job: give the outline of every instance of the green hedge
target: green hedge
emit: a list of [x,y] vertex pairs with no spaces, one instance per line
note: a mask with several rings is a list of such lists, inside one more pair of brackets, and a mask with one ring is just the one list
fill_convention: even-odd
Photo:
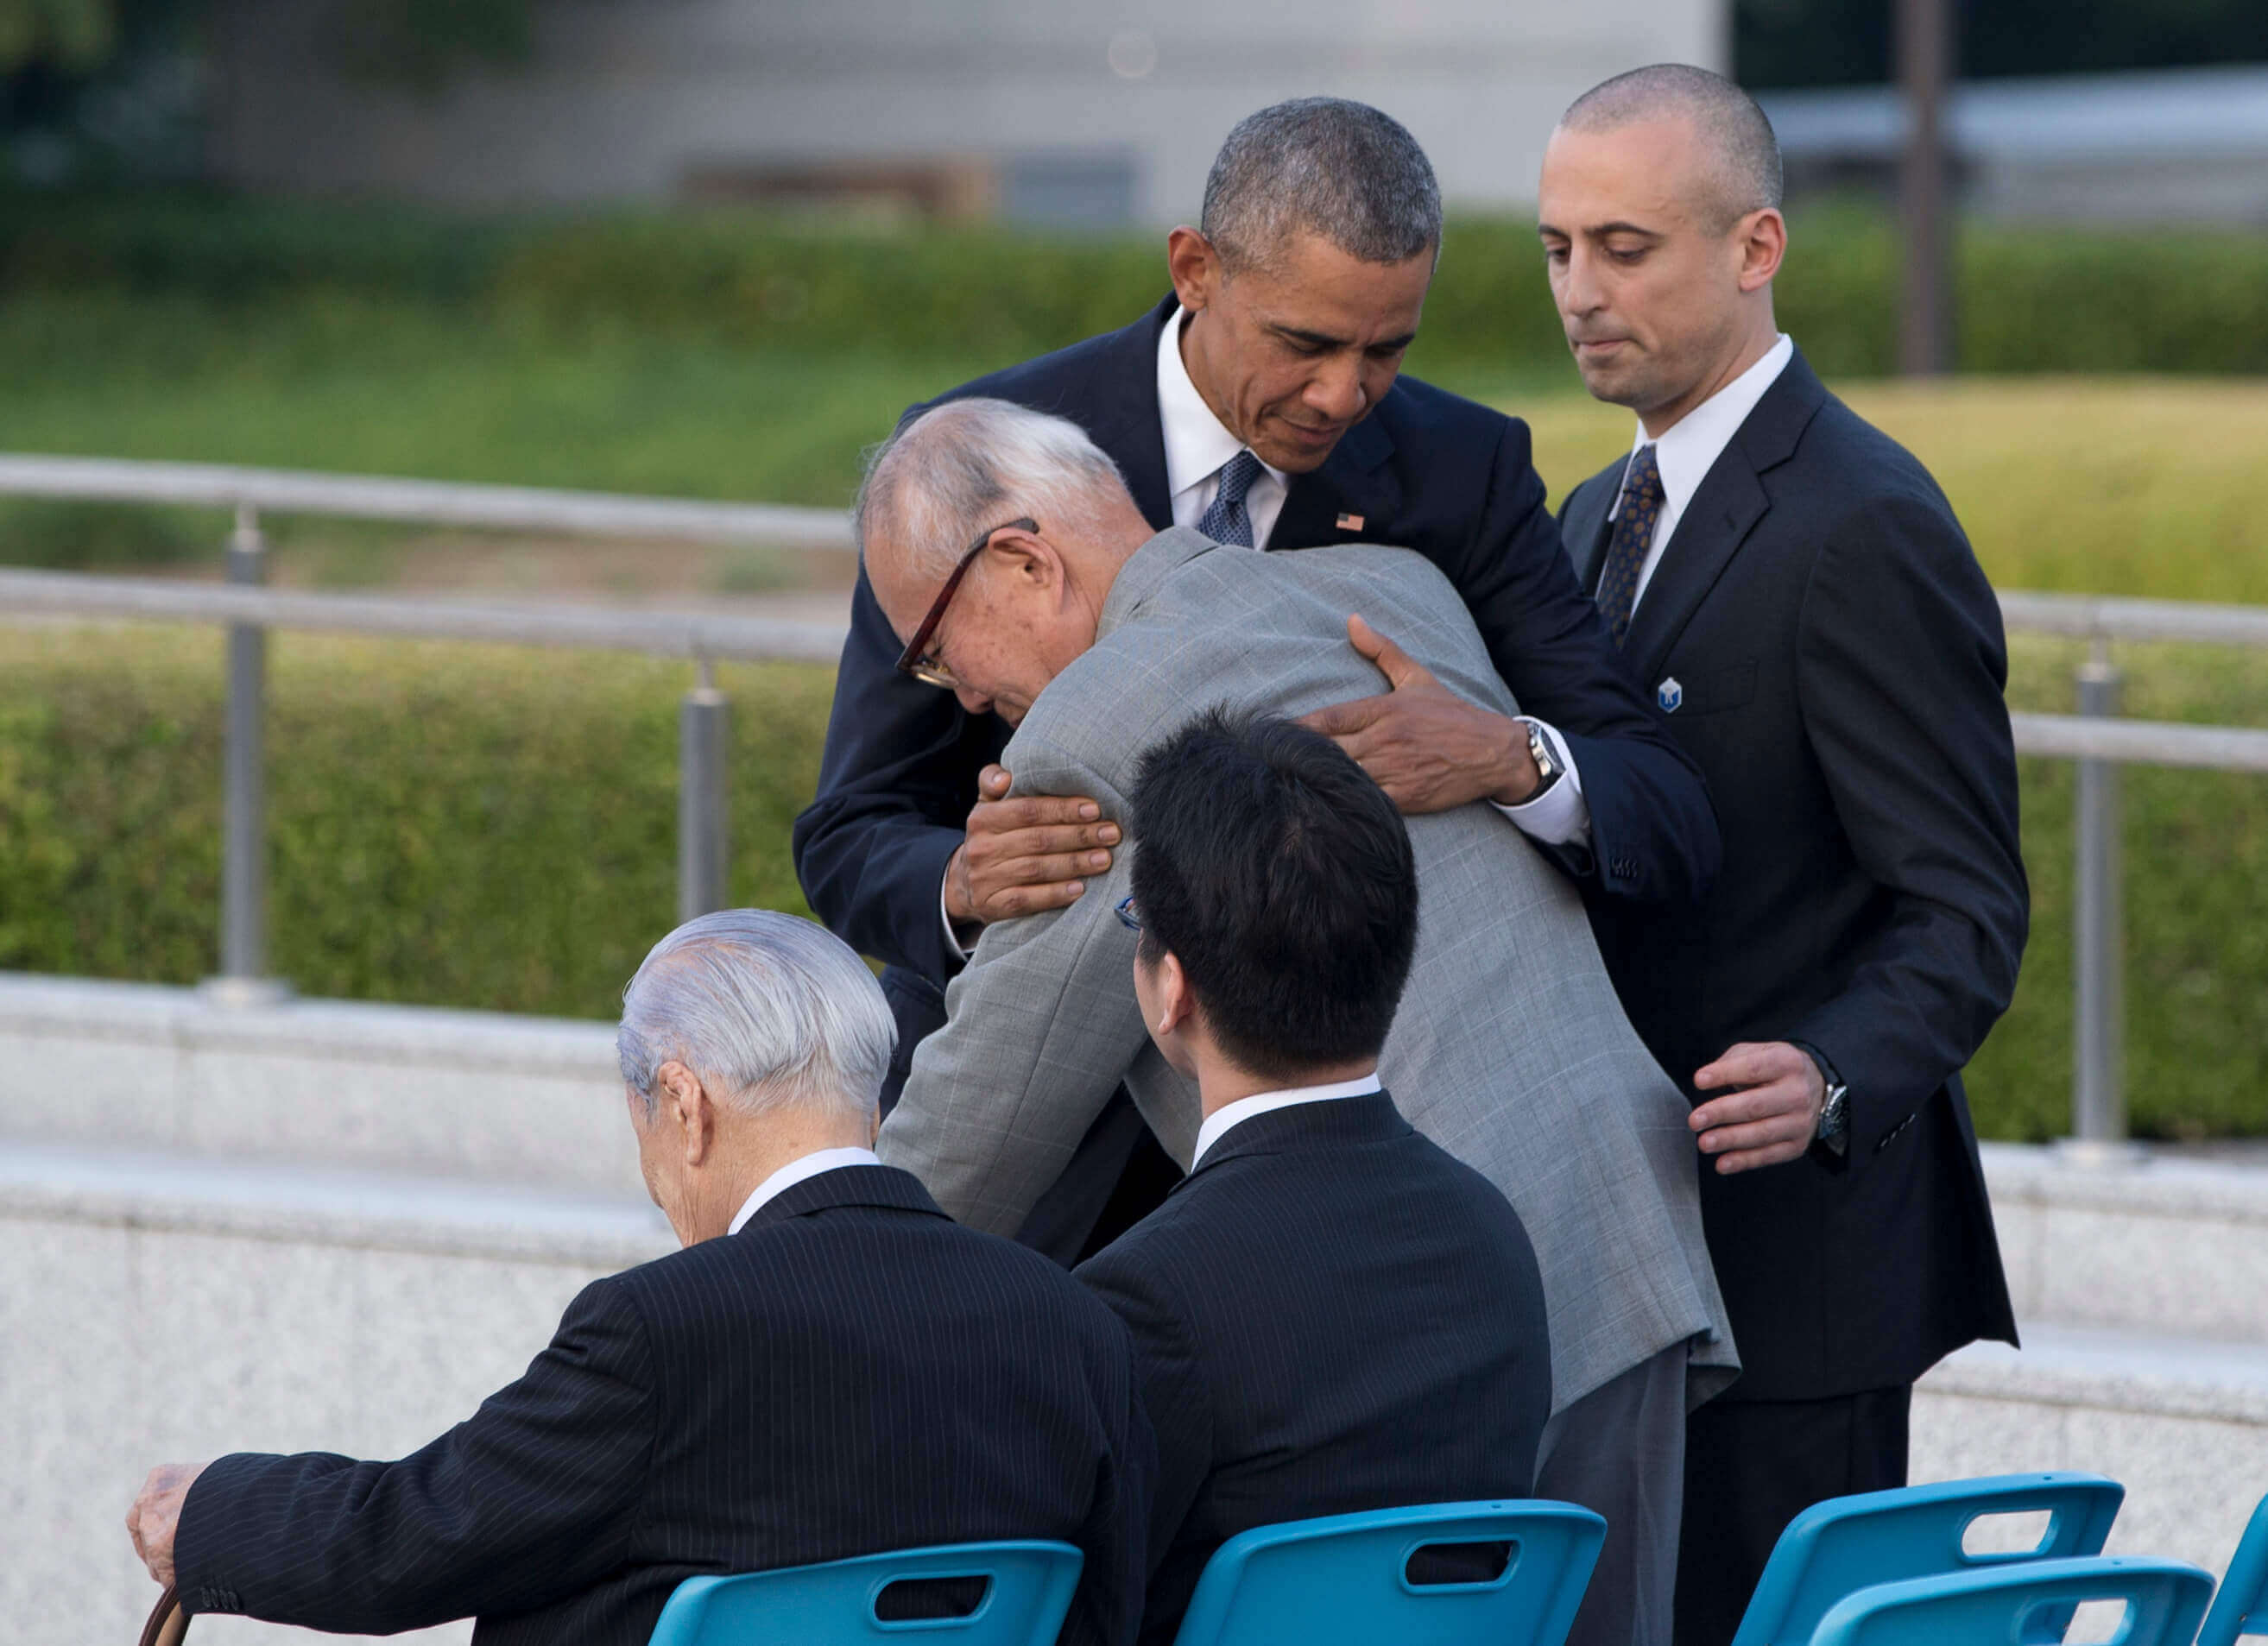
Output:
[[[345,291],[463,307],[547,332],[659,334],[794,349],[1019,358],[1123,323],[1165,290],[1159,236],[1063,239],[983,227],[831,232],[744,213],[609,213],[575,217],[461,218],[398,209],[325,207],[197,195],[67,198],[0,195],[0,291],[109,289],[230,304],[273,301],[291,293]],[[2092,232],[1972,223],[1960,237],[1961,364],[1996,371],[2268,371],[2268,235],[2254,232]],[[1502,217],[1453,221],[1413,369],[1451,380],[1565,364],[1531,224]],[[1800,208],[1790,260],[1778,288],[1783,321],[1829,374],[1880,375],[1893,366],[1896,309],[1894,232],[1882,213],[1859,205]]]
[[[274,641],[269,753],[274,967],[306,994],[609,1018],[638,957],[674,920],[675,709],[690,672],[682,665],[565,654],[366,643],[284,636]],[[217,888],[221,645],[217,636],[166,631],[0,631],[0,967],[186,983],[213,969]],[[2130,1081],[2136,1131],[2171,1138],[2268,1132],[2268,817],[2260,778],[2137,769],[2127,783]],[[1987,1135],[2040,1139],[2066,1131],[2070,1085],[2071,767],[2026,761],[2021,803],[2035,916],[2018,1001],[1971,1069],[1972,1099]],[[789,863],[788,824],[814,784],[830,685],[826,670],[788,666],[724,670],[733,707],[733,893],[739,900],[806,912]],[[2268,694],[2268,659],[2136,648],[2128,701],[2136,715],[2241,722]],[[2066,705],[2075,651],[2057,642],[2017,646],[2015,700],[2030,708]]]
[[[691,680],[688,665],[602,656],[336,641],[285,635],[272,639],[268,755],[272,966],[308,995],[607,1018],[647,945],[674,923],[677,703]],[[217,906],[222,647],[217,635],[137,630],[0,633],[0,967],[188,984],[214,970]],[[830,672],[782,665],[719,671],[733,702],[733,894],[742,902],[805,911],[786,852],[789,822],[814,784]]]

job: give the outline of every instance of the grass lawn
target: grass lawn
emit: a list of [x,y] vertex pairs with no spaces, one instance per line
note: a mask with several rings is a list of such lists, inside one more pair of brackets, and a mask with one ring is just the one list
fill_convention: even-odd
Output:
[[[2268,382],[2244,380],[2121,378],[1962,378],[1929,386],[1871,382],[1833,386],[1856,410],[1918,454],[1946,489],[1996,586],[2244,603],[2268,603]],[[1560,394],[1503,407],[1528,417],[1535,430],[1537,462],[1558,503],[1569,489],[1628,450],[1634,425],[1628,412]]]

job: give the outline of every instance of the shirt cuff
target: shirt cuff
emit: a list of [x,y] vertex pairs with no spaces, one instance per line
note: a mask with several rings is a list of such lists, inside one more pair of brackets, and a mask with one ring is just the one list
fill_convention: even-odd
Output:
[[1521,804],[1507,805],[1496,803],[1498,810],[1529,837],[1548,845],[1589,844],[1590,818],[1578,767],[1555,728],[1532,716],[1516,716],[1521,723],[1538,730],[1557,759],[1563,776],[1539,795]]
[[[948,911],[946,899],[946,879],[941,876],[939,885],[939,915],[948,954],[964,962],[969,959],[971,951],[962,944]],[[947,874],[950,871],[950,862],[948,858]]]

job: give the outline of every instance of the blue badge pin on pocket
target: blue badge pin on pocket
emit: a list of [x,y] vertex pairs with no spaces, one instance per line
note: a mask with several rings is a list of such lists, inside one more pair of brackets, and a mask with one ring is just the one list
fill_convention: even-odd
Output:
[[1657,688],[1657,703],[1665,713],[1675,712],[1683,702],[1683,689],[1681,683],[1673,676],[1663,679]]

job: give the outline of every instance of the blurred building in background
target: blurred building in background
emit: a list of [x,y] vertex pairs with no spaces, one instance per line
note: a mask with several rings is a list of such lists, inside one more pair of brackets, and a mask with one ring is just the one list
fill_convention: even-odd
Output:
[[[1956,85],[1949,98],[1948,135],[1960,200],[1971,211],[2004,219],[2102,224],[2210,224],[2268,228],[2268,65],[2188,68],[2087,76],[1972,80]],[[1783,144],[1793,195],[1858,190],[1887,194],[1895,184],[1905,116],[1895,87],[1841,86],[1760,93]]]
[[260,191],[408,197],[471,205],[699,200],[1094,227],[1167,223],[1194,216],[1210,159],[1234,120],[1279,98],[1325,92],[1371,101],[1407,123],[1430,152],[1453,204],[1506,209],[1531,201],[1544,139],[1565,104],[1602,77],[1666,58],[1730,67],[1729,0],[1161,0],[1138,7],[1038,0],[548,0],[535,6],[525,62],[463,70],[424,91],[358,77],[327,47],[350,0],[220,0],[206,28],[206,172],[213,180]]

